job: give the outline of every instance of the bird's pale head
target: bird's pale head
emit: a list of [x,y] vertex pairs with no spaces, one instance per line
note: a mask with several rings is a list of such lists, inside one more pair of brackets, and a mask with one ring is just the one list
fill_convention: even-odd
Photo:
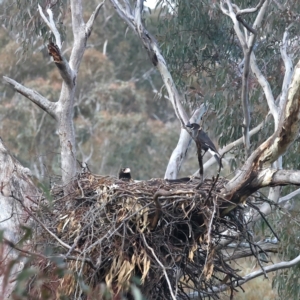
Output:
[[196,123],[190,123],[186,124],[186,127],[188,127],[192,129],[193,130],[199,130],[200,129],[200,125]]
[[129,181],[131,178],[131,172],[130,168],[126,167],[127,168],[121,168],[119,172],[119,179],[126,181]]
[[128,167],[124,168],[122,168],[121,171],[126,174],[127,172],[127,174],[131,172],[130,168]]

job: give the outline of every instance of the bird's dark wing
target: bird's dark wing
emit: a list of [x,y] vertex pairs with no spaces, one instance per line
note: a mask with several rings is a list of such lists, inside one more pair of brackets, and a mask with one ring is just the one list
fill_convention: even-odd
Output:
[[[202,145],[202,148],[205,150],[211,149],[214,152],[219,156],[220,156],[215,146],[208,136],[204,131],[200,129],[198,135],[199,140]],[[209,149],[206,149],[207,148]]]
[[221,162],[221,157],[217,150],[215,146],[206,133],[201,129],[200,129],[198,134],[198,138],[202,146],[202,149],[206,151],[209,150],[210,150],[211,154],[214,155],[215,158],[221,168],[223,168],[223,166]]

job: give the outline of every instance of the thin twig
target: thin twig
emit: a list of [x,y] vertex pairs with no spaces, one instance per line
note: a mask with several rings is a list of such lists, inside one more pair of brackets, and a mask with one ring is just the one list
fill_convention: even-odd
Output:
[[169,291],[171,295],[173,300],[176,300],[176,296],[174,295],[172,286],[170,281],[168,275],[164,266],[160,261],[156,255],[154,249],[149,246],[143,233],[140,235],[142,235],[144,242],[146,246],[151,252],[153,256],[162,269],[164,274],[169,287]]

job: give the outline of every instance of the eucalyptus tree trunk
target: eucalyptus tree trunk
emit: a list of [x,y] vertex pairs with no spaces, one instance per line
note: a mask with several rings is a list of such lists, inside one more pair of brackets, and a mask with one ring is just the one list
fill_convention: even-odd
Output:
[[[36,202],[40,196],[40,194],[31,179],[30,169],[24,168],[13,156],[12,157],[0,138],[0,177],[1,189],[0,198],[1,204],[0,231],[3,231],[3,237],[1,245],[1,260],[0,287],[1,299],[8,299],[8,297],[11,293],[15,283],[14,278],[23,267],[23,261],[18,259],[14,264],[10,264],[17,257],[17,253],[12,250],[10,246],[12,244],[16,244],[20,241],[22,234],[21,226],[30,226],[27,221],[28,219],[28,215],[21,206],[34,207]],[[9,281],[5,281],[5,277],[9,274],[14,274],[9,279]]]

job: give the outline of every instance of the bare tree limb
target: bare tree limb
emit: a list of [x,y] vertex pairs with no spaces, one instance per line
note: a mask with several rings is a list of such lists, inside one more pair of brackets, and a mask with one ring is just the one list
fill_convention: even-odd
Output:
[[133,31],[137,33],[136,31],[135,22],[131,7],[129,1],[125,0],[124,1],[126,8],[126,9],[121,5],[119,1],[111,0],[113,6],[121,18],[125,21],[126,21],[127,25],[129,25]]
[[[273,96],[271,88],[268,82],[259,69],[256,61],[255,54],[251,51],[250,60],[250,64],[252,72],[253,72],[262,88],[265,94],[270,111],[274,118],[275,128],[277,128],[279,119],[278,114],[277,106],[275,104],[274,96]],[[243,49],[246,47],[246,42],[245,38],[238,25],[238,21],[232,7],[231,1],[227,0],[228,10],[226,10],[224,6],[223,1],[221,1],[220,6],[223,13],[229,16],[232,20],[234,25],[234,29],[238,37]],[[263,17],[268,6],[268,0],[264,0],[262,4],[260,3],[258,4],[257,9],[260,8],[260,10],[257,16],[253,26],[254,29],[259,28],[263,19]],[[250,45],[254,43],[254,35],[251,35],[249,41]],[[235,7],[238,12],[240,11],[235,4]]]
[[53,17],[52,9],[48,8],[47,7],[47,12],[49,17],[49,21],[47,18],[44,14],[42,9],[40,5],[38,3],[38,9],[40,14],[42,18],[49,28],[54,35],[56,44],[50,42],[48,46],[48,51],[50,56],[52,56],[55,63],[63,79],[70,88],[74,83],[74,75],[67,61],[63,56],[61,51],[62,47],[61,37],[59,32],[56,27]]
[[265,186],[282,186],[291,184],[294,185],[300,185],[300,171],[294,170],[289,170],[265,169],[258,173],[258,181],[260,177],[263,177],[262,187]]
[[[71,0],[71,5],[72,25],[74,40],[74,42],[69,62],[71,68],[77,75],[77,73],[79,69],[86,46],[86,42],[88,37],[86,33],[86,27],[83,18],[83,13],[82,4],[81,0]],[[92,27],[89,28],[92,29]]]
[[246,14],[254,13],[255,12],[259,9],[260,9],[262,5],[265,1],[266,0],[260,0],[260,2],[258,3],[256,7],[252,8],[248,8],[240,10],[240,9],[237,10],[236,15],[239,16]]
[[[262,269],[261,269],[248,274],[241,279],[237,280],[233,283],[230,285],[234,284],[234,286],[238,287],[251,280],[262,275],[282,269],[290,268],[296,265],[300,262],[300,255],[294,259],[290,261],[284,261],[268,266],[264,267],[263,271]],[[222,292],[227,290],[231,287],[227,284],[223,284],[223,285],[212,287],[209,294],[200,293],[202,297],[206,297],[211,294],[214,294]],[[196,298],[200,296],[198,292],[194,292],[188,295],[191,299]]]
[[43,11],[40,5],[38,3],[38,9],[40,14],[42,18],[54,35],[55,36],[56,44],[61,51],[62,46],[61,37],[59,32],[56,27],[53,17],[53,14],[50,8],[47,8],[47,12],[49,17],[49,21],[47,18],[43,12]]
[[3,76],[4,80],[12,86],[16,91],[24,96],[30,100],[46,112],[55,119],[56,119],[55,109],[56,107],[56,103],[52,102],[51,102],[37,92],[31,89],[27,88],[9,77]]
[[[273,203],[276,204],[276,203],[282,207],[284,207],[285,209],[286,204],[296,196],[300,194],[300,188],[296,190],[287,195],[282,197],[277,200],[278,201]],[[258,209],[266,216],[267,216],[272,213],[272,207],[270,204],[272,203],[265,203]],[[251,219],[251,222],[255,222],[259,220],[260,218],[260,217],[259,213],[255,212]]]
[[282,44],[280,48],[281,55],[285,66],[285,72],[280,99],[279,105],[279,109],[283,107],[285,102],[287,98],[288,90],[288,88],[291,82],[293,71],[293,66],[291,58],[290,58],[287,53],[287,49],[288,35],[289,37],[288,31],[290,27],[290,25],[285,31],[283,37]]
[[[224,259],[225,262],[229,261],[233,261],[238,259],[248,257],[253,255],[253,253],[250,248],[249,246],[245,249],[240,249],[240,247],[239,245],[235,245],[234,248],[234,253],[232,256],[231,254],[224,258]],[[278,251],[278,245],[271,243],[270,243],[265,242],[260,244],[260,248],[259,253],[270,252],[277,253]]]
[[[230,0],[226,0],[228,10],[226,10],[224,6],[223,1],[221,1],[221,9],[223,13],[227,15],[231,18],[234,25],[234,29],[241,44],[244,56],[244,64],[242,80],[242,93],[241,97],[242,99],[244,119],[243,126],[243,131],[245,150],[245,157],[247,158],[250,154],[250,138],[249,134],[250,122],[251,122],[250,118],[249,95],[248,87],[249,83],[249,69],[251,54],[252,52],[257,30],[260,26],[265,10],[266,5],[263,6],[258,15],[256,19],[252,28],[241,19],[239,12],[241,11],[236,4],[232,4]],[[246,30],[244,35],[239,27],[239,22],[252,33],[248,39],[248,34]],[[247,12],[253,12],[257,10],[263,5],[260,2],[255,9],[251,9]],[[234,12],[234,8],[236,12],[238,13]]]
[[278,202],[278,204],[282,205],[294,198],[296,196],[300,194],[300,188],[296,190],[287,195],[280,198]]
[[180,101],[180,96],[178,92],[172,77],[168,69],[165,61],[162,55],[155,39],[145,28],[142,20],[143,0],[138,0],[136,7],[134,10],[130,7],[130,3],[126,0],[123,1],[124,5],[121,4],[121,0],[111,0],[114,7],[121,18],[137,33],[141,40],[148,53],[150,59],[154,66],[156,66],[160,73],[162,77],[165,86],[168,92],[170,100],[172,104],[177,117],[180,121],[183,128],[188,121],[187,115]]
[[99,4],[98,5],[90,17],[87,23],[86,24],[86,31],[87,37],[89,37],[91,33],[94,22],[96,18],[97,17],[100,10],[104,4],[105,2],[105,0]]
[[48,51],[50,56],[52,56],[53,60],[55,63],[59,71],[62,78],[67,85],[71,88],[75,85],[75,77],[74,73],[71,69],[67,60],[63,57],[61,52],[58,46],[57,47],[54,43],[50,42],[48,45]]
[[273,94],[269,83],[258,67],[254,53],[252,52],[250,59],[250,63],[252,71],[256,77],[265,94],[268,105],[269,108],[274,119],[275,127],[279,126],[278,125],[278,113]]

